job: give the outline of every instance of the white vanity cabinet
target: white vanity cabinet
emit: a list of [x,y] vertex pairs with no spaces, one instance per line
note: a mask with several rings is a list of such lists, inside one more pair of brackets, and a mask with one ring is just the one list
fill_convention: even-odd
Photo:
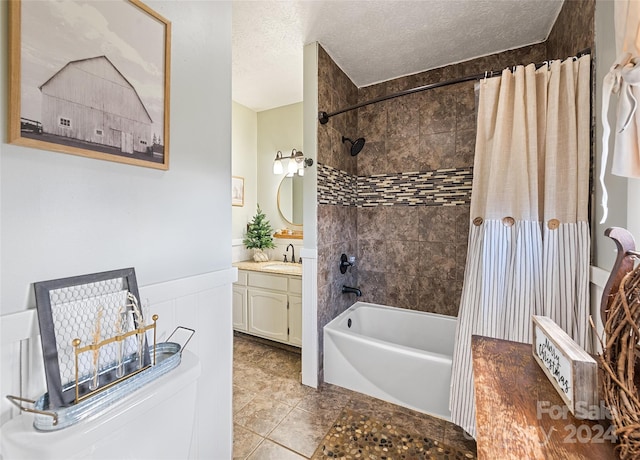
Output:
[[302,347],[302,279],[299,277],[290,277],[289,286],[289,294],[288,298],[289,304],[289,343],[298,346]]
[[247,316],[247,272],[239,271],[238,274],[238,281],[233,286],[232,301],[233,311],[233,328],[246,333],[248,329]]
[[238,280],[233,287],[233,325],[234,329],[254,335],[300,347],[302,343],[301,331],[302,317],[301,277],[297,276],[291,276],[280,274],[265,273],[258,271],[238,270]]

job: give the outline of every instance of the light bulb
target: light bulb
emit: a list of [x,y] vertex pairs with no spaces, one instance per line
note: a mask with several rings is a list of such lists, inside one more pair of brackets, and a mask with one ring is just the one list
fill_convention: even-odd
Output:
[[294,156],[293,152],[291,156],[289,159],[287,167],[289,175],[290,174],[295,174],[298,168],[297,169],[297,164],[294,157]]
[[273,173],[277,175],[283,173],[282,156],[282,155],[281,151],[277,151],[276,158],[274,159],[273,168]]

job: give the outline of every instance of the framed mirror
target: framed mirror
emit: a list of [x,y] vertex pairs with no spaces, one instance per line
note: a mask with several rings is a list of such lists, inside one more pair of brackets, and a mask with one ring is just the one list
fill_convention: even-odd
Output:
[[292,177],[284,176],[278,188],[277,201],[278,209],[283,219],[289,224],[299,226],[303,226],[303,178],[295,173]]

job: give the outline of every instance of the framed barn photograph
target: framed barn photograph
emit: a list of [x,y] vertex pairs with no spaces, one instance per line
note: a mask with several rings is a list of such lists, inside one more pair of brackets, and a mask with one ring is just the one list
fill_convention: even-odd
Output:
[[88,0],[38,1],[9,0],[10,78],[9,142],[18,145],[165,170],[169,169],[170,22],[138,0],[92,1]]

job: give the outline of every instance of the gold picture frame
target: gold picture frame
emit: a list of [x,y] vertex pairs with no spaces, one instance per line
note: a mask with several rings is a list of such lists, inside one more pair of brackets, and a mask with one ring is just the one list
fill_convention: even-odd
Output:
[[11,144],[164,170],[169,169],[169,137],[171,23],[139,0],[56,2],[41,2],[9,0],[10,73],[9,122],[8,139]]
[[239,176],[232,176],[231,192],[232,198],[232,206],[237,206],[241,207],[244,206],[244,178]]

